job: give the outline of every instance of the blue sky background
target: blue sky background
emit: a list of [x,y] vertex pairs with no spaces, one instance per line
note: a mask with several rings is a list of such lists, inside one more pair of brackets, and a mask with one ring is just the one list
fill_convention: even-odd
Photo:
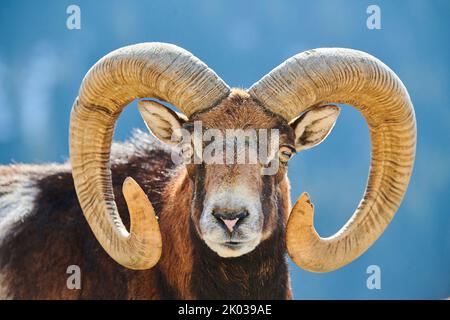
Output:
[[[306,272],[291,264],[291,275],[295,298],[300,299],[392,299],[444,298],[450,296],[450,107],[450,0],[375,1],[82,1],[2,1],[0,5],[0,163],[66,161],[68,154],[68,129],[70,109],[84,74],[103,55],[121,46],[140,42],[157,41],[174,43],[192,52],[216,71],[230,86],[248,87],[270,70],[289,57],[304,50],[320,47],[347,47],[365,51],[381,59],[397,73],[408,89],[415,107],[418,131],[417,159],[409,189],[400,209],[388,229],[371,249],[353,263],[335,272],[320,274]],[[370,145],[366,124],[358,112],[348,107],[343,110],[332,134],[319,147],[296,156],[289,166],[293,198],[307,190],[316,206],[316,227],[322,236],[329,236],[338,230],[350,216],[361,198],[368,174]],[[117,128],[116,139],[123,140],[130,136],[132,127],[145,128],[134,105],[125,110]],[[81,30],[67,30],[66,25],[66,9],[71,3],[81,7]],[[367,267],[374,264],[381,267],[381,290],[370,290],[366,288]],[[369,30],[366,26],[367,6],[377,4],[381,10],[381,30]]]

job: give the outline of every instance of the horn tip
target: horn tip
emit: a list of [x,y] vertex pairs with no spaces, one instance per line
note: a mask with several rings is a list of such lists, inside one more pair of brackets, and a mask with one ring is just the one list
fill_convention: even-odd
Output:
[[129,196],[132,198],[134,198],[138,196],[142,191],[141,187],[138,184],[132,177],[127,177],[124,181],[123,183],[122,190],[125,196],[125,197]]
[[305,202],[309,204],[312,204],[310,198],[309,194],[307,192],[303,192],[299,198],[298,202]]

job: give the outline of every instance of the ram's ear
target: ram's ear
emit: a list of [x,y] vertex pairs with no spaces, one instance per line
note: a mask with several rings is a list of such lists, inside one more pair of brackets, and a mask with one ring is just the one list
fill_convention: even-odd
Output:
[[340,108],[332,105],[328,105],[326,106],[316,107],[307,111],[297,118],[291,121],[290,125],[293,129],[295,133],[295,147],[297,151],[305,150],[320,144],[328,135],[334,126],[335,123],[340,112]]
[[163,142],[171,145],[175,145],[179,143],[181,139],[179,131],[184,123],[188,120],[185,115],[178,113],[163,105],[155,101],[149,100],[142,100],[138,102],[138,108],[143,119],[147,127],[151,133]]

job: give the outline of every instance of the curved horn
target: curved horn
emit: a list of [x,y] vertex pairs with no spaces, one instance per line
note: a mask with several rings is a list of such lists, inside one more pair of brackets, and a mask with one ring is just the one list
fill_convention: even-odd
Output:
[[326,48],[308,51],[294,56],[276,68],[249,89],[249,93],[267,108],[288,120],[292,119],[310,107],[332,103],[350,104],[361,112],[368,124],[372,145],[371,167],[367,186],[363,198],[350,220],[335,234],[328,238],[320,238],[313,225],[313,208],[306,195],[299,198],[292,211],[288,221],[286,237],[288,251],[294,262],[302,268],[316,272],[327,272],[341,267],[352,261],[366,251],[382,233],[392,219],[400,204],[406,190],[413,167],[416,143],[416,125],[413,107],[406,89],[395,73],[379,60],[366,53],[349,49]]
[[158,262],[161,251],[161,242],[158,225],[151,205],[144,193],[137,184],[130,180],[124,182],[124,192],[130,212],[131,232],[128,232],[122,222],[114,200],[110,167],[110,155],[111,143],[116,121],[124,107],[136,98],[149,97],[163,100],[177,106],[188,116],[195,112],[211,107],[229,94],[229,88],[214,72],[198,59],[188,52],[176,46],[162,43],[143,43],[122,48],[112,52],[101,59],[89,70],[82,83],[79,94],[72,109],[70,124],[70,156],[75,187],[81,207],[91,229],[102,246],[113,259],[125,267],[133,269],[148,269]]

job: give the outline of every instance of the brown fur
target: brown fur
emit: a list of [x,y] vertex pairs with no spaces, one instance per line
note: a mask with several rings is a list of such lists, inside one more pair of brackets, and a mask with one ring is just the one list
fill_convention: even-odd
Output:
[[[68,166],[57,166],[35,179],[39,192],[33,209],[24,220],[13,224],[0,246],[0,275],[4,273],[9,297],[17,299],[212,299],[224,298],[245,299],[282,299],[291,298],[288,269],[285,254],[284,232],[290,206],[289,185],[286,175],[286,169],[283,165],[275,176],[258,177],[257,187],[260,191],[264,209],[266,238],[255,250],[243,256],[235,258],[222,258],[208,248],[195,230],[204,191],[218,173],[206,165],[174,166],[170,158],[170,151],[147,135],[139,133],[128,143],[117,145],[112,156],[113,184],[117,205],[125,224],[129,224],[126,205],[120,190],[123,180],[131,175],[145,190],[153,204],[159,219],[163,242],[163,252],[160,261],[153,269],[145,271],[134,271],[123,268],[107,256],[94,237],[83,216],[74,190],[72,178]],[[205,113],[195,115],[190,121],[201,119],[206,127],[229,128],[280,128],[284,142],[292,142],[293,134],[287,125],[263,109],[244,92],[235,90],[232,95],[215,108]],[[80,265],[82,280],[81,290],[69,290],[66,286],[67,277],[66,270],[69,265]],[[0,174],[4,175],[9,169],[0,167]],[[26,175],[29,170],[21,168],[21,172]],[[0,184],[0,204],[2,200],[2,188]]]

